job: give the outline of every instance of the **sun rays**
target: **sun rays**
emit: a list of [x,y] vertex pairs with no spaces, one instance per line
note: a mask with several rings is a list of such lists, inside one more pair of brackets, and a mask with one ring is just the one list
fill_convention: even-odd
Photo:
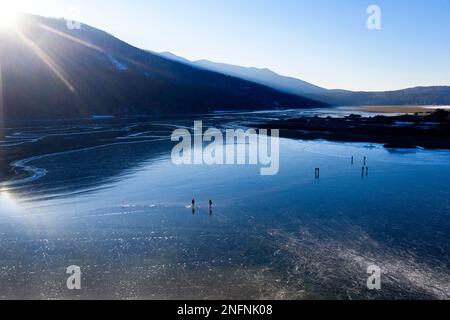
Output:
[[[3,78],[2,72],[2,68],[1,59],[0,61],[0,130],[2,129],[1,124],[1,122],[3,118],[4,103],[3,96],[3,82],[2,78]],[[1,139],[1,135],[0,137]]]
[[[64,38],[65,39],[81,45],[88,48],[95,50],[103,54],[107,54],[107,50],[83,40],[76,37],[60,31],[50,27],[43,24],[39,24],[40,27],[47,31]],[[116,54],[118,58],[126,62],[136,66],[144,70],[151,71],[155,71],[147,65],[143,63],[134,60],[119,54]]]
[[43,24],[39,24],[39,27],[54,34],[76,43],[84,46],[88,48],[93,49],[102,53],[106,51],[101,48],[78,38],[52,28]]
[[[65,30],[55,19],[56,24],[48,23],[44,23],[41,19],[21,14],[13,28],[8,29],[4,35],[11,41],[18,40],[27,47],[29,52],[34,54],[46,67],[73,95],[73,101],[77,108],[83,108],[83,103],[77,92],[77,86],[83,85],[76,81],[80,76],[73,73],[73,69],[69,69],[71,64],[66,64],[67,59],[77,58],[68,51],[72,49],[76,52],[82,47],[100,54],[98,56],[100,63],[109,59],[103,59],[102,56],[108,57],[110,53],[108,48],[103,48],[82,37],[83,32]],[[143,73],[144,71],[157,72],[144,61],[137,61],[116,51],[113,56],[134,66],[135,69]],[[0,119],[6,110],[4,96],[6,93],[4,86],[5,77],[0,78]],[[56,41],[55,37],[59,37],[62,41]]]
[[64,74],[62,70],[52,58],[42,49],[33,41],[27,37],[24,33],[17,29],[17,33],[21,40],[28,46],[32,49],[32,50],[48,67],[64,84],[71,92],[75,93],[75,89],[74,85],[70,82]]
[[1,56],[0,58],[0,141],[1,143],[4,138],[4,105],[3,86],[3,78],[2,71]]

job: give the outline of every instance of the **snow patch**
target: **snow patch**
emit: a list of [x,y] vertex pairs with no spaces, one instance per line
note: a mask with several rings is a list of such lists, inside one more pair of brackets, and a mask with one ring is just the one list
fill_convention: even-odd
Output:
[[120,62],[110,53],[108,53],[107,56],[109,60],[114,66],[117,70],[121,71],[125,71],[128,70],[128,66],[125,64]]

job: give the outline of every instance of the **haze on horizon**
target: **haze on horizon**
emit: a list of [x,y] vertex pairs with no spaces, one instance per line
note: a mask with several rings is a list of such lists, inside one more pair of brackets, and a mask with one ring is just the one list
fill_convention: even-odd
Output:
[[[196,0],[140,0],[118,1],[99,0],[94,2],[85,0],[1,0],[1,9],[16,10],[45,16],[73,18],[106,31],[135,46],[157,52],[168,51],[191,60],[207,59],[213,61],[251,67],[268,68],[283,75],[295,77],[326,88],[335,88],[359,91],[384,91],[419,86],[450,85],[450,43],[447,38],[450,33],[450,0],[431,0],[426,3],[419,0],[378,0],[374,1],[360,0],[286,0],[281,3],[274,0],[259,1],[217,0],[208,1]],[[369,30],[366,25],[368,15],[367,8],[374,4],[381,8],[382,20],[382,30]]]

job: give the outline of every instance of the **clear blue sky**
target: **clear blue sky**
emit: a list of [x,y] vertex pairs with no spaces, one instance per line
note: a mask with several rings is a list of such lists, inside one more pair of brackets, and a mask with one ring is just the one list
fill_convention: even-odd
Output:
[[[21,3],[26,11],[48,16],[69,16],[72,7],[79,8],[82,21],[109,32],[137,47],[157,51],[169,51],[192,60],[204,59],[247,66],[266,67],[282,74],[296,77],[329,88],[340,88],[356,90],[379,90],[396,89],[421,85],[450,85],[450,0],[219,0],[43,0],[25,1],[17,0],[10,2]],[[374,4],[380,6],[382,11],[382,31],[369,31],[366,26],[368,6]]]

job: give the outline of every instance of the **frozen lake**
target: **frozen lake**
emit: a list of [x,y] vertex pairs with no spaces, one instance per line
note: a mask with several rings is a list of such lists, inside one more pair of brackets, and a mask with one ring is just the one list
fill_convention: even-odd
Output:
[[[261,176],[257,166],[177,166],[172,163],[170,135],[175,128],[192,127],[193,120],[165,120],[146,122],[71,124],[53,124],[26,127],[8,127],[0,148],[3,181],[0,191],[0,298],[27,298],[210,299],[372,299],[427,298],[450,299],[450,151],[388,150],[379,145],[281,139],[280,173],[274,176]],[[228,113],[204,116],[205,125],[225,126],[271,117],[288,116],[292,111],[267,113],[235,114]],[[82,270],[82,291],[69,291],[66,287],[66,267],[77,264]],[[381,291],[371,291],[366,288],[367,266],[375,264],[383,270]],[[363,157],[367,157],[368,177],[361,175]],[[198,205],[194,214],[189,206],[192,197],[196,197]],[[313,170],[321,167],[321,179],[315,179]],[[215,202],[211,213],[208,207],[209,198]],[[15,162],[15,169],[9,167],[9,162]]]

